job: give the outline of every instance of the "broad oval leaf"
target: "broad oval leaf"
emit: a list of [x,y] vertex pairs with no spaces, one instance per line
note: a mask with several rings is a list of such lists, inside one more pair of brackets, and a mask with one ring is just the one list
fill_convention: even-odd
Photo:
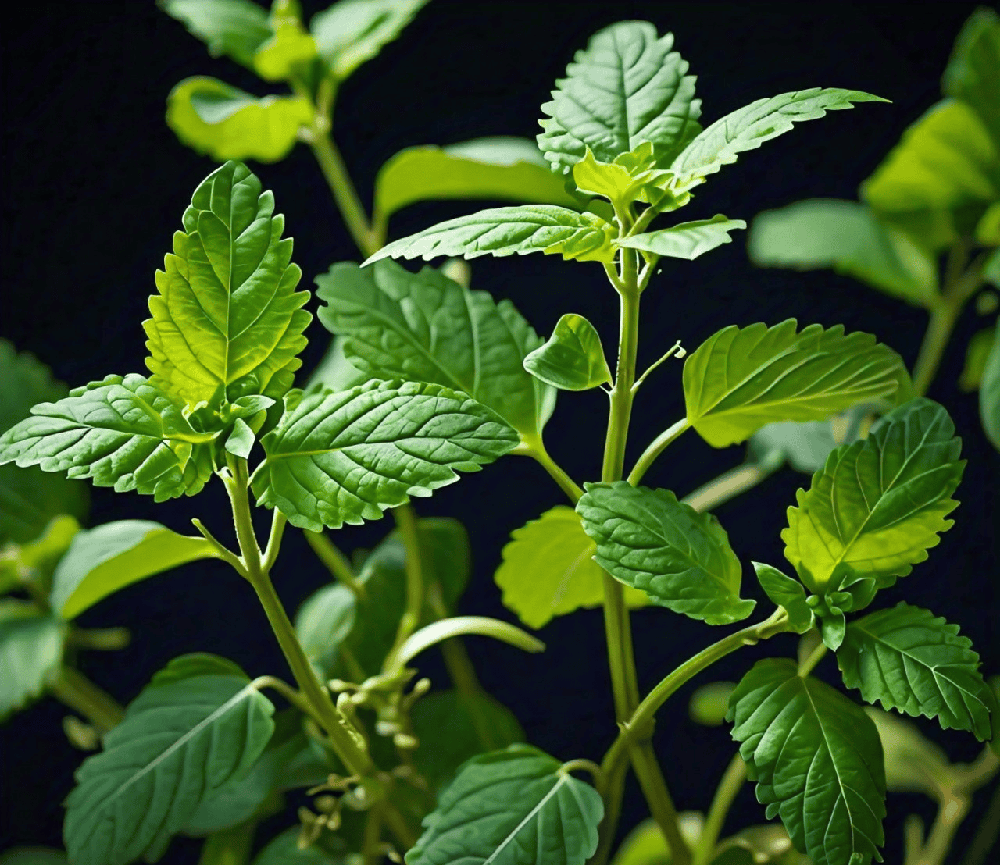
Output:
[[197,76],[184,79],[173,88],[167,98],[166,122],[182,142],[196,151],[220,161],[231,159],[254,159],[265,163],[278,161],[288,154],[295,145],[300,128],[311,122],[313,112],[307,100],[301,97],[271,96],[257,97],[211,77]]
[[945,95],[953,97],[966,103],[972,107],[991,131],[994,139],[1000,142],[1000,89],[997,85],[997,74],[1000,69],[1000,20],[995,10],[984,7],[977,8],[964,25],[958,37],[942,79],[942,89]]
[[996,331],[991,349],[986,361],[980,383],[980,415],[983,427],[989,440],[1000,450],[1000,325]]
[[0,680],[0,721],[41,695],[49,683],[58,676],[61,666],[67,629],[65,623],[40,611],[30,603],[14,600],[0,600]]
[[53,610],[64,619],[72,619],[103,598],[140,580],[194,560],[219,557],[217,551],[205,538],[180,535],[155,522],[136,520],[127,520],[108,523],[78,533],[56,569],[50,599]]
[[595,328],[585,317],[575,314],[564,314],[558,321],[548,341],[524,357],[523,367],[537,378],[559,389],[575,391],[590,389],[613,381],[600,338]]
[[803,634],[813,625],[814,615],[806,601],[806,595],[801,583],[791,578],[772,566],[753,561],[753,566],[760,585],[770,600],[786,611],[790,624],[796,633]]
[[748,774],[756,783],[757,800],[767,806],[768,819],[778,814],[796,847],[819,865],[863,865],[879,857],[878,848],[885,842],[881,823],[885,815],[886,784],[881,744],[874,723],[851,701],[817,679],[799,676],[794,663],[784,659],[760,660],[743,678],[730,698],[730,719],[734,721],[733,736],[748,767]]
[[689,66],[673,48],[672,33],[659,38],[653,23],[626,20],[597,32],[567,67],[567,78],[557,81],[552,101],[541,105],[547,117],[539,121],[544,131],[538,135],[539,146],[556,171],[567,173],[573,165],[583,159],[588,147],[599,161],[606,163],[646,142],[652,143],[657,163],[669,163],[669,157],[699,131],[700,100],[694,98],[695,78],[686,74]]
[[253,57],[257,50],[272,34],[267,12],[251,0],[160,0],[160,6],[165,12],[183,23],[192,35],[205,42],[212,56],[225,55],[249,68],[253,68]]
[[910,715],[936,718],[942,727],[969,731],[982,741],[991,737],[991,713],[1000,711],[993,691],[979,672],[980,659],[968,638],[959,635],[959,628],[925,610],[901,602],[894,608],[873,613],[849,623],[844,642],[836,655],[846,686],[860,690],[865,701],[874,704],[877,700],[885,709],[895,709]]
[[739,598],[741,571],[739,561],[729,545],[726,533],[713,515],[700,513],[680,501],[668,490],[635,487],[621,481],[608,484],[585,483],[586,493],[576,505],[585,531],[597,544],[595,561],[617,579],[646,593],[653,603],[711,624],[727,624],[744,619],[752,612],[756,602]]
[[657,255],[692,260],[709,251],[732,241],[729,232],[747,227],[744,220],[731,220],[723,215],[719,214],[710,219],[681,223],[662,230],[625,237],[616,241],[616,246],[634,248]]
[[295,370],[302,364],[297,356],[306,343],[303,333],[312,315],[301,308],[310,295],[294,290],[302,272],[291,261],[292,239],[281,239],[284,217],[274,214],[273,194],[263,190],[259,179],[239,162],[228,162],[199,184],[183,217],[184,230],[174,233],[174,252],[165,257],[165,270],[156,272],[157,293],[148,299],[152,317],[143,323],[151,356],[145,362],[156,378],[190,405],[216,399],[220,388],[229,402],[251,393],[280,398],[292,385]]
[[842,325],[825,329],[820,325],[811,325],[796,333],[797,321],[790,319],[769,328],[761,322],[744,327],[729,326],[710,337],[684,361],[683,382],[688,422],[712,447],[722,447],[742,441],[769,422],[823,420],[858,403],[896,395],[906,371],[897,353],[877,342],[872,335],[859,332],[845,335]]
[[833,450],[823,470],[815,474],[809,491],[797,491],[797,507],[788,508],[789,526],[782,532],[785,554],[807,586],[816,593],[834,590],[849,577],[874,578],[880,587],[889,586],[927,558],[927,550],[939,543],[939,533],[953,525],[946,517],[958,504],[950,498],[961,478],[964,462],[959,459],[961,445],[945,408],[922,397],[897,408],[885,416],[866,439]]
[[71,860],[78,865],[126,865],[143,855],[151,862],[163,855],[171,836],[182,830],[202,802],[233,779],[247,774],[268,743],[273,731],[273,705],[243,677],[201,676],[145,689],[129,706],[124,721],[104,737],[104,751],[85,760],[76,774],[77,785],[66,800],[67,812],[64,834]]
[[441,796],[437,809],[424,819],[424,833],[406,856],[407,865],[444,865],[458,861],[487,865],[530,865],[543,861],[548,865],[582,865],[597,849],[597,828],[604,811],[600,796],[592,787],[561,770],[559,761],[527,745],[513,745],[505,750],[479,756],[467,761]]

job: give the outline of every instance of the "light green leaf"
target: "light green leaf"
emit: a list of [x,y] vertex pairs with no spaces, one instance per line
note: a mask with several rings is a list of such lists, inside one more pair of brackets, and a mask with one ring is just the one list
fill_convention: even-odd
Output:
[[675,197],[670,190],[671,172],[656,167],[656,156],[652,142],[644,142],[632,150],[618,155],[609,163],[598,162],[588,147],[583,158],[572,166],[572,178],[580,193],[605,197],[618,209],[626,208],[634,202],[655,203],[657,212],[668,212],[686,204],[691,196],[686,193]]
[[165,12],[183,23],[191,34],[207,44],[211,56],[225,55],[251,69],[254,54],[260,45],[272,35],[267,14],[260,6],[250,0],[159,0],[159,5]]
[[524,357],[523,367],[535,377],[559,389],[575,391],[590,389],[613,381],[599,336],[593,325],[585,317],[575,314],[564,314],[558,321],[548,341]]
[[995,247],[1000,246],[1000,202],[996,202],[988,206],[976,225],[973,236],[976,244],[986,246]]
[[[304,389],[325,388],[335,391],[343,391],[367,382],[373,377],[358,369],[345,355],[345,345],[347,340],[344,336],[334,335],[331,339],[326,353],[305,384]],[[319,316],[322,321],[324,311],[322,307]],[[327,279],[326,274],[317,279]]]
[[983,264],[982,275],[984,282],[996,288],[1000,288],[1000,248],[994,250]]
[[720,726],[725,719],[728,709],[728,699],[735,687],[735,682],[720,681],[708,683],[697,688],[692,694],[688,704],[688,714],[691,720],[700,725],[714,727]]
[[559,762],[533,747],[515,744],[505,750],[479,756],[465,763],[455,779],[440,796],[438,808],[424,819],[424,833],[407,855],[407,865],[443,865],[457,861],[495,865],[527,865],[543,861],[548,865],[582,865],[597,849],[597,827],[604,813],[600,796],[592,787],[561,770]]
[[768,422],[821,420],[861,402],[895,395],[905,371],[898,355],[866,333],[845,334],[842,325],[825,329],[820,325],[811,325],[796,333],[797,321],[792,318],[770,328],[760,322],[746,327],[729,326],[710,337],[684,361],[683,381],[688,422],[712,447],[722,447],[745,440]]
[[308,299],[308,292],[294,290],[302,272],[291,262],[292,240],[281,238],[285,219],[274,213],[273,194],[262,191],[260,180],[239,162],[227,162],[198,186],[183,217],[184,230],[174,233],[173,253],[165,256],[165,270],[156,272],[157,293],[149,298],[151,317],[143,323],[151,356],[145,361],[157,379],[192,405],[215,400],[221,388],[228,402],[252,393],[280,398],[292,385],[295,370],[302,364],[297,356],[306,343],[303,333],[312,316],[301,308]]
[[298,71],[307,68],[309,63],[318,55],[315,38],[303,29],[295,0],[274,0],[269,21],[273,36],[259,46],[253,57],[253,69],[266,81],[292,80]]
[[249,681],[248,677],[241,667],[234,662],[224,657],[209,653],[190,653],[173,658],[162,668],[154,673],[147,687],[157,687],[169,685],[181,680],[203,676],[214,676],[241,677]]
[[812,626],[814,619],[813,612],[807,604],[805,592],[800,582],[791,578],[772,566],[752,561],[758,581],[770,600],[787,612],[790,624],[796,633],[802,634]]
[[980,386],[994,341],[997,328],[995,324],[993,327],[981,329],[971,337],[967,346],[964,366],[958,382],[959,388],[967,392],[977,390]]
[[865,701],[874,704],[877,700],[885,709],[896,709],[909,715],[936,718],[943,728],[968,730],[981,740],[990,739],[991,712],[1000,710],[995,696],[979,671],[980,660],[969,639],[959,635],[959,628],[921,608],[899,603],[894,609],[877,611],[849,624],[845,641],[836,655],[846,686],[859,689]]
[[257,856],[253,861],[253,865],[344,865],[349,859],[344,855],[328,854],[315,845],[302,849],[297,845],[301,832],[298,826],[285,831],[272,840]]
[[992,346],[984,368],[980,384],[980,415],[983,427],[989,440],[1000,450],[1000,327],[997,327]]
[[739,598],[741,571],[738,559],[730,547],[726,533],[713,515],[700,513],[678,501],[672,491],[631,486],[623,481],[609,484],[585,483],[586,493],[576,505],[586,532],[597,544],[596,562],[618,580],[647,593],[653,603],[711,624],[727,624],[744,619],[752,612],[756,602]]
[[[604,597],[602,568],[592,559],[598,547],[584,531],[580,518],[571,507],[556,506],[537,519],[512,532],[511,541],[503,548],[503,560],[495,575],[495,580],[503,594],[503,603],[529,627],[540,628],[554,617],[572,612],[576,609],[601,606]],[[625,587],[626,604],[632,609],[649,603],[648,595],[637,589]]]
[[954,436],[954,426],[945,409],[924,397],[904,404],[884,417],[865,440],[835,449],[823,469],[814,476],[810,490],[797,492],[797,507],[788,509],[789,525],[782,533],[786,555],[805,584],[817,594],[835,590],[848,577],[872,577],[880,587],[889,586],[927,558],[927,550],[939,543],[939,534],[953,524],[944,517],[958,504],[950,498],[960,479],[965,463],[959,460],[961,441]]
[[791,130],[794,123],[824,117],[827,111],[852,108],[852,103],[885,100],[864,92],[831,88],[812,88],[807,90],[790,92],[758,100],[721,118],[695,137],[681,152],[669,167],[675,176],[673,187],[676,193],[685,191],[703,182],[706,176],[719,171],[724,165],[734,163],[741,152],[757,148],[763,143]]
[[[647,819],[642,822],[629,833],[621,844],[612,860],[612,865],[670,865],[670,853],[662,832],[653,819]],[[694,848],[703,831],[704,817],[700,812],[687,811],[678,813],[678,823],[681,835],[690,847]]]
[[48,592],[53,572],[76,534],[80,529],[79,523],[71,516],[64,515],[53,518],[36,540],[26,544],[7,543],[0,547],[0,594],[30,586],[44,593]]
[[72,619],[103,598],[145,578],[195,560],[218,557],[217,551],[205,538],[180,535],[155,522],[136,520],[127,520],[108,523],[78,533],[56,569],[50,599],[53,610],[64,619]]
[[940,801],[946,791],[950,792],[956,779],[946,754],[940,747],[923,736],[914,724],[897,716],[872,707],[866,707],[865,712],[875,724],[879,734],[885,756],[885,767],[888,792],[921,792]]
[[273,731],[273,706],[244,677],[201,676],[145,689],[129,706],[124,721],[104,737],[104,752],[86,759],[76,774],[77,785],[68,798],[65,837],[71,860],[77,865],[127,865],[142,855],[152,862],[161,857],[172,835],[183,829],[200,804],[235,778],[244,777],[265,748]]
[[0,721],[32,700],[40,696],[50,682],[58,676],[61,666],[67,626],[56,618],[46,615],[29,603],[13,600],[0,600],[0,677]]
[[207,445],[215,436],[195,431],[183,414],[182,406],[145,377],[131,373],[123,378],[115,375],[71,391],[70,396],[55,403],[43,403],[33,407],[31,416],[0,436],[0,465],[13,462],[22,467],[36,465],[49,472],[68,472],[69,478],[89,478],[97,486],[113,486],[118,493],[133,490],[154,496],[157,501],[198,493],[213,472],[211,453]]
[[778,813],[796,848],[808,854],[817,865],[864,865],[879,856],[878,849],[884,842],[882,824],[886,786],[881,745],[873,722],[852,702],[817,679],[799,676],[794,663],[783,658],[759,661],[741,681],[730,699],[730,719],[734,721],[733,738],[738,742],[751,779],[755,780],[757,800],[765,805],[769,820]]
[[942,79],[942,89],[945,95],[961,100],[973,108],[991,131],[995,140],[1000,141],[1000,87],[997,82],[1000,75],[1000,20],[994,10],[981,6],[970,16],[956,40],[952,54]]
[[799,202],[783,208],[762,213],[753,222],[749,239],[749,255],[757,266],[790,268],[805,270],[827,267],[915,305],[929,307],[938,298],[936,258],[905,233],[878,219],[869,208],[857,202],[819,199]]
[[384,46],[398,37],[401,32],[428,0],[340,0],[311,19],[310,27],[319,52],[336,78],[342,81],[360,65],[376,56]]
[[317,313],[325,327],[345,339],[344,355],[365,374],[364,379],[375,378],[433,382],[465,393],[491,409],[525,436],[538,436],[554,408],[555,390],[524,370],[521,359],[543,342],[507,299],[496,303],[486,291],[470,291],[432,268],[425,268],[415,275],[389,260],[364,269],[348,263],[337,264],[317,280],[319,298],[327,304]]
[[366,264],[385,258],[422,258],[426,260],[439,256],[457,256],[469,259],[484,255],[505,256],[538,252],[562,255],[564,259],[611,261],[616,253],[611,243],[617,232],[614,226],[592,213],[582,213],[555,205],[534,204],[489,209],[443,222],[415,234],[390,243],[368,259]]
[[617,246],[633,248],[658,255],[693,260],[703,254],[731,241],[729,233],[734,230],[747,228],[744,220],[731,220],[720,213],[710,219],[680,223],[669,228],[648,233],[629,236],[616,241]]
[[64,852],[54,849],[39,847],[19,847],[11,849],[0,855],[0,865],[68,865],[68,861]]
[[686,75],[689,66],[673,48],[673,34],[658,37],[655,26],[648,22],[628,21],[615,24],[596,33],[567,67],[567,78],[557,81],[552,101],[541,105],[546,118],[539,121],[544,131],[538,135],[539,146],[556,171],[567,173],[573,165],[583,159],[588,147],[599,161],[606,163],[646,142],[652,143],[659,167],[666,168],[672,155],[699,131],[700,100],[694,99],[695,77]]

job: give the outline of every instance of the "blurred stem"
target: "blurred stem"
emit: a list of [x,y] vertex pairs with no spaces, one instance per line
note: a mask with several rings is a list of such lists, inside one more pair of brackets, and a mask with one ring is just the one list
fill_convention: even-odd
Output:
[[409,637],[418,627],[423,606],[424,592],[424,583],[421,552],[417,524],[413,510],[407,503],[393,508],[393,514],[405,552],[404,560],[406,601],[404,611],[398,626],[394,643],[385,660],[383,670],[389,670],[395,666],[395,659],[400,649]]
[[316,532],[306,530],[304,534],[308,543],[315,553],[331,574],[357,597],[363,598],[365,594],[364,587],[357,578],[352,566],[346,557],[327,536],[323,531]]
[[256,825],[256,819],[251,819],[243,823],[214,833],[205,838],[198,865],[245,865],[250,861]]
[[963,865],[983,865],[987,860],[987,855],[994,850],[997,839],[1000,834],[1000,782],[995,787],[989,804],[979,826],[963,860]]
[[970,806],[970,800],[963,796],[948,796],[941,802],[935,821],[928,836],[919,853],[912,863],[908,860],[904,865],[942,865],[951,847],[955,833],[967,814]]
[[49,693],[69,708],[84,716],[91,725],[103,736],[124,720],[125,710],[116,700],[92,682],[75,668],[64,666],[57,677],[49,686]]
[[610,855],[612,846],[616,835],[621,812],[622,802],[628,765],[622,761],[614,770],[611,776],[603,776],[604,783],[599,790],[606,804],[605,814],[599,826],[599,843],[594,856],[589,860],[588,865],[605,865]]
[[699,512],[709,512],[720,505],[751,489],[773,473],[781,465],[753,464],[748,463],[736,467],[702,486],[681,500]]
[[747,778],[747,765],[737,751],[720,780],[708,812],[702,832],[695,849],[694,865],[707,865],[710,861],[727,816],[732,804]]
[[68,644],[84,649],[110,651],[123,649],[129,645],[131,636],[129,629],[122,627],[113,628],[87,629],[71,628],[67,636]]

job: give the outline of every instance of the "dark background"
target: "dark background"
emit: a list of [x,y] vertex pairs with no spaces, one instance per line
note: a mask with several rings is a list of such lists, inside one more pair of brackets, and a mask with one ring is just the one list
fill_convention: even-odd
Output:
[[[622,18],[643,18],[670,32],[697,78],[705,124],[757,98],[817,85],[864,89],[893,100],[833,113],[746,154],[700,189],[680,219],[706,218],[718,212],[742,219],[804,197],[850,197],[909,123],[936,100],[951,42],[975,4],[571,3],[471,3],[435,0],[381,57],[362,67],[341,90],[334,132],[365,199],[378,167],[401,147],[501,134],[535,136],[540,105],[574,52],[599,28]],[[208,73],[262,95],[264,85],[228,60],[213,60],[182,26],[143,1],[23,5],[3,26],[3,234],[0,335],[38,356],[70,385],[143,369],[146,299],[193,189],[214,165],[181,145],[163,122],[164,98],[178,79]],[[755,270],[738,233],[734,242],[695,262],[666,262],[644,298],[641,369],[679,337],[689,349],[726,324],[798,319],[873,332],[913,363],[927,315],[833,274]],[[133,627],[134,641],[128,652],[84,655],[81,669],[124,702],[133,698],[154,670],[182,652],[211,651],[230,656],[254,675],[287,672],[251,591],[221,563],[193,565],[122,592],[86,613],[83,625]],[[979,429],[976,398],[955,388],[967,337],[988,322],[967,312],[930,393],[952,411],[969,460],[954,528],[883,604],[905,599],[946,616],[974,640],[989,673],[1000,673],[1000,638],[996,631],[996,495],[1000,461]],[[516,712],[532,742],[562,759],[600,757],[615,732],[599,610],[559,619],[540,632],[549,650],[535,657],[473,637],[467,644],[485,687]],[[80,758],[60,732],[64,708],[47,699],[0,729],[0,850],[12,843],[59,843],[63,800]],[[512,458],[416,503],[422,515],[462,515],[473,541],[475,574],[461,611],[510,618],[491,577],[509,532],[562,500],[559,491],[533,462]],[[473,285],[511,299],[542,334],[567,310],[585,314],[613,347],[617,328],[617,299],[595,266],[536,256],[473,261]],[[285,214],[306,287],[334,261],[357,258],[309,150],[301,145],[280,165],[253,165]],[[661,715],[655,742],[679,807],[703,809],[734,750],[727,731],[698,728],[685,717],[686,689]],[[809,479],[786,470],[717,512],[747,570],[744,595],[759,598],[749,561],[781,563],[784,510]],[[545,436],[551,453],[579,481],[598,476],[606,408],[602,394],[563,395]],[[633,615],[642,692],[680,662],[725,632],[656,608]],[[196,500],[154,505],[151,498],[94,490],[91,523],[130,518],[154,519],[185,533],[194,514],[225,539],[230,529],[222,490],[214,483]],[[646,481],[684,494],[743,460],[740,447],[716,453],[691,433],[659,460]],[[683,412],[679,364],[668,364],[646,383],[637,402],[629,459]],[[327,579],[296,531],[290,530],[276,572],[276,583],[290,610]],[[452,203],[415,205],[393,219],[393,238],[474,208]],[[911,810],[933,816],[920,796],[891,796],[885,859],[900,861],[902,820]],[[345,549],[372,545],[390,529],[382,523],[344,529],[334,539]],[[956,758],[970,759],[979,751],[971,737],[920,724]],[[762,652],[746,650],[697,680],[738,678]],[[730,830],[764,817],[748,786],[737,799]],[[640,793],[629,786],[623,830],[646,816]],[[314,321],[304,372],[322,357],[327,334]],[[166,862],[196,862],[195,844],[179,841]],[[424,668],[442,688],[447,681],[435,657]],[[782,637],[768,651],[792,655],[795,638]],[[308,1],[307,15],[325,5]],[[836,673],[828,660],[818,674]]]

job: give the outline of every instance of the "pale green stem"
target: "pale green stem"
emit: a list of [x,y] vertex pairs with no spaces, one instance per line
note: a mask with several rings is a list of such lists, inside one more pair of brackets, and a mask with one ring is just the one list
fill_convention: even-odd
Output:
[[641,455],[628,477],[628,482],[634,486],[638,485],[642,478],[655,460],[672,442],[688,429],[689,425],[687,417],[676,422],[658,436],[654,440]]
[[1000,782],[995,788],[989,804],[980,824],[963,860],[963,865],[983,865],[987,860],[989,853],[995,849],[997,839],[1000,835]]
[[287,522],[287,518],[275,507],[272,514],[272,523],[268,542],[263,555],[262,569],[269,572],[273,566],[277,557]]
[[129,629],[122,627],[114,628],[92,629],[81,629],[71,628],[67,636],[67,643],[85,649],[111,651],[123,649],[129,645],[131,637]]
[[707,865],[710,861],[722,829],[732,804],[747,778],[747,766],[738,752],[730,762],[720,781],[706,817],[703,829],[695,850],[694,865]]
[[122,722],[126,712],[117,701],[74,668],[64,666],[56,677],[48,686],[49,693],[69,708],[84,716],[87,720],[102,736]]
[[915,859],[913,865],[942,865],[952,845],[956,831],[968,813],[971,802],[967,796],[948,796],[940,804],[935,821],[919,855]]
[[394,643],[385,660],[383,670],[390,670],[395,666],[397,656],[404,645],[419,625],[424,599],[424,585],[422,561],[417,524],[413,510],[407,503],[393,509],[393,514],[397,524],[397,529],[405,551],[405,573],[406,595],[405,607],[398,626]]
[[709,512],[729,500],[751,489],[773,473],[780,463],[776,465],[756,464],[740,465],[709,482],[682,499],[683,502],[700,512]]
[[200,534],[212,545],[219,557],[226,562],[238,573],[245,579],[247,578],[247,573],[242,561],[223,544],[219,540],[214,537],[199,519],[193,518],[191,521]]
[[574,504],[581,498],[584,493],[583,489],[551,458],[540,438],[535,437],[527,439],[512,452],[513,454],[529,456],[541,465]]
[[327,569],[337,580],[348,588],[355,596],[363,598],[365,594],[364,586],[358,580],[352,566],[346,557],[323,532],[304,531],[304,535],[311,548]]

